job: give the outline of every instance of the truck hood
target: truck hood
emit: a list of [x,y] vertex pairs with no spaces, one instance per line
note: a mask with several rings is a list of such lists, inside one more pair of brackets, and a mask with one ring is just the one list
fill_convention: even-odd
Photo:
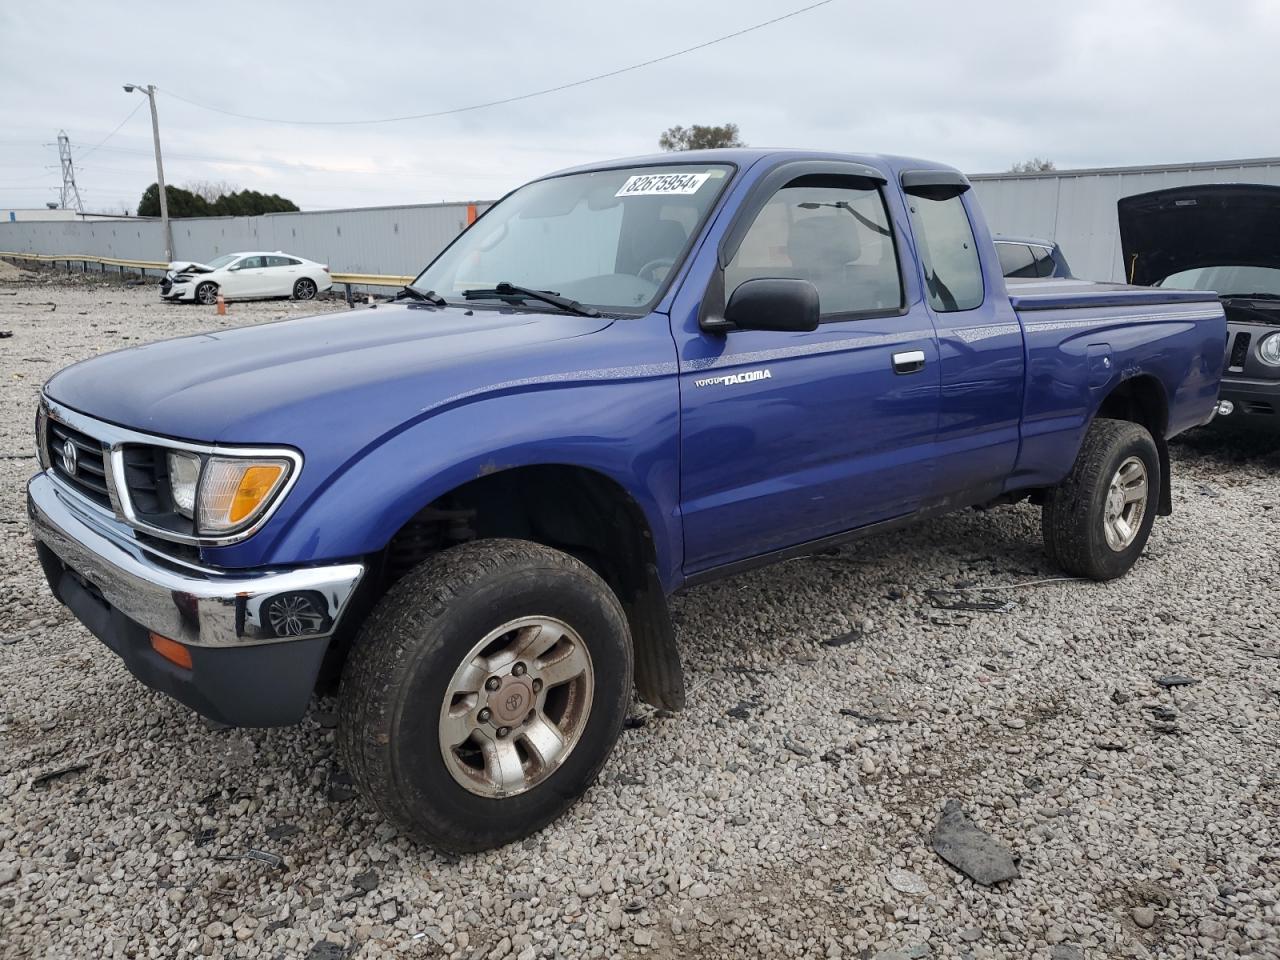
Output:
[[1176,273],[1199,267],[1239,265],[1280,268],[1280,186],[1235,183],[1180,187],[1121,198],[1117,205],[1125,271],[1132,284],[1153,285]]
[[49,380],[44,389],[51,399],[91,416],[145,432],[206,443],[290,443],[300,423],[350,423],[354,417],[405,416],[461,391],[519,376],[522,356],[543,353],[548,345],[602,331],[614,320],[504,309],[435,308],[397,303],[371,309],[299,318],[169,340],[107,354],[68,367]]

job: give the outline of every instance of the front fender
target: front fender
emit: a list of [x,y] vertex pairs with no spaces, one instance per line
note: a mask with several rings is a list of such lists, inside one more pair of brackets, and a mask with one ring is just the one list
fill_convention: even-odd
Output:
[[608,477],[629,493],[645,515],[653,537],[660,579],[668,592],[678,585],[683,552],[678,511],[678,386],[673,370],[646,376],[638,369],[621,369],[599,379],[571,379],[490,393],[449,405],[383,437],[351,458],[297,503],[286,503],[265,533],[268,539],[217,550],[217,561],[226,566],[319,563],[379,551],[414,514],[449,491],[486,474],[522,466],[565,465],[589,469]]

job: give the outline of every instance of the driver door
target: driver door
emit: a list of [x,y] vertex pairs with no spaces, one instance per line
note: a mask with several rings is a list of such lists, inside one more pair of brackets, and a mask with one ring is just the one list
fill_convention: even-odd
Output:
[[818,291],[821,317],[817,331],[703,330],[696,313],[678,334],[681,362],[681,504],[685,535],[685,569],[688,576],[913,513],[931,490],[940,389],[937,338],[914,273],[900,270],[906,224],[900,197],[875,170],[857,165],[864,176],[839,176],[840,164],[823,164],[831,173],[789,176],[789,164],[765,177],[739,209],[751,225],[742,234],[731,224],[725,243],[737,234],[736,251],[723,253],[727,266],[715,265],[706,299],[727,303],[737,285],[752,278],[788,277],[810,281]]
[[266,277],[265,258],[260,256],[251,256],[242,258],[228,269],[227,278],[223,284],[223,294],[227,297],[245,298],[262,295],[267,282]]

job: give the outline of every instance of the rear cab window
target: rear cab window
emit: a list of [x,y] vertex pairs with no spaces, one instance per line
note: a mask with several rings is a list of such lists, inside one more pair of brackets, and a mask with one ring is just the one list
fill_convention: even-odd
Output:
[[906,196],[918,251],[925,277],[926,291],[931,307],[937,312],[954,312],[975,309],[984,302],[984,281],[975,237],[960,193],[939,200],[914,194]]

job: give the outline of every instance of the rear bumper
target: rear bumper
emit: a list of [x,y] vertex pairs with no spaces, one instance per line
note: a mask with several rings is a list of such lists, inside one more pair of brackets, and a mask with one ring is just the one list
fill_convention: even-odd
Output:
[[[51,590],[97,638],[120,656],[135,677],[216,721],[239,726],[274,726],[296,722],[305,712],[327,645],[364,571],[361,564],[229,573],[166,560],[147,551],[128,530],[43,472],[28,484],[28,514],[38,554]],[[275,603],[304,597],[321,614],[308,625],[293,623],[303,633],[283,636]],[[189,670],[161,657],[152,647],[150,633],[181,642],[192,658]]]

